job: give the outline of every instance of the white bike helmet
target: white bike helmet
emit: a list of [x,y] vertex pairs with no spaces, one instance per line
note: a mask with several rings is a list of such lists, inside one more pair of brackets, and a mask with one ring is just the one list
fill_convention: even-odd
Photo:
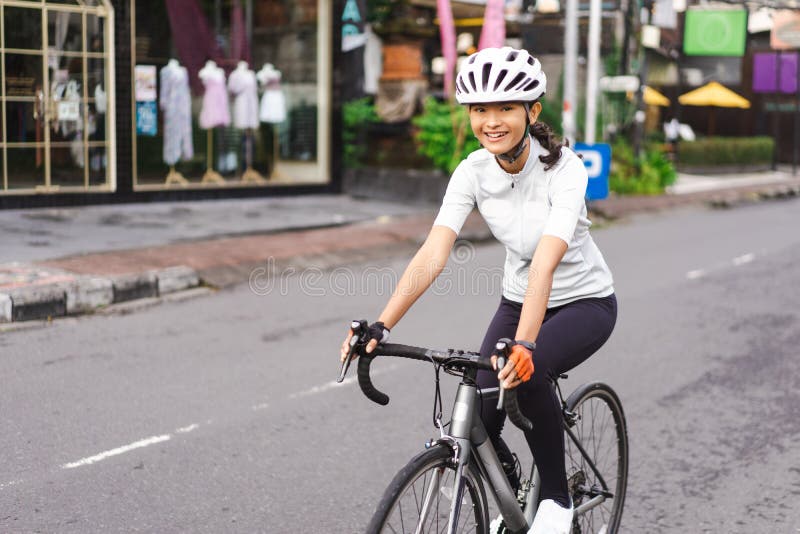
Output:
[[470,56],[465,62],[456,79],[456,99],[461,104],[468,104],[502,102],[531,102],[540,98],[546,92],[546,77],[541,68],[540,62],[525,50],[505,47],[501,48],[486,48]]

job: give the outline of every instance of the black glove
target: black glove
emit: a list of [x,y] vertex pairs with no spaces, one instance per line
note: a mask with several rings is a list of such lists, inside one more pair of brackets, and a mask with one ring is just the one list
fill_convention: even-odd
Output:
[[390,333],[390,329],[385,326],[383,322],[378,321],[371,324],[368,328],[368,340],[377,340],[378,344],[384,343],[388,340]]

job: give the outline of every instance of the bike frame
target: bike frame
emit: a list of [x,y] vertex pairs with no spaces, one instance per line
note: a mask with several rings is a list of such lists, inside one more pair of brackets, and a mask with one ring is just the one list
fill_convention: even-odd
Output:
[[[390,397],[375,388],[370,379],[370,364],[375,357],[382,354],[432,362],[436,365],[447,365],[452,374],[461,374],[462,379],[457,390],[450,425],[450,434],[445,434],[440,418],[435,419],[442,437],[434,442],[449,447],[453,454],[455,474],[451,495],[452,499],[448,524],[448,534],[453,534],[460,512],[462,496],[465,488],[464,471],[473,462],[501,512],[506,528],[513,532],[526,530],[532,523],[538,504],[540,481],[534,458],[526,502],[521,510],[477,409],[481,401],[498,391],[506,396],[502,404],[510,420],[522,430],[532,429],[531,423],[520,411],[515,390],[501,390],[497,387],[478,390],[476,383],[478,369],[493,370],[487,362],[481,361],[478,353],[452,350],[444,351],[392,344],[379,345],[379,349],[370,355],[365,352],[367,324],[365,320],[351,322],[352,335],[348,355],[343,361],[338,382],[343,380],[355,352],[359,351],[358,378],[362,391],[368,398],[381,405],[387,405]],[[571,429],[577,420],[577,415],[568,411],[555,378],[552,383],[562,404],[563,428],[594,474],[601,487],[581,488],[584,495],[588,495],[592,498],[575,509],[573,517],[578,517],[613,496],[600,473]],[[439,483],[438,477],[434,475],[425,496],[416,532],[419,533],[427,517]],[[437,366],[437,398],[439,393]]]
[[[477,408],[480,404],[479,394],[489,394],[499,388],[480,390],[474,385],[474,375],[468,380],[463,380],[459,385],[453,407],[449,435],[444,435],[440,441],[451,446],[454,452],[454,459],[457,465],[448,528],[448,533],[454,533],[455,523],[460,514],[460,508],[464,489],[463,472],[471,461],[475,463],[503,517],[507,527],[513,531],[520,531],[526,529],[532,521],[538,498],[538,482],[529,493],[524,512],[519,508],[515,493],[510,485],[494,448],[484,426]],[[429,498],[424,504],[429,504]],[[427,515],[424,509],[423,516]]]
[[[482,421],[477,407],[490,396],[499,391],[499,388],[487,388],[479,390],[474,384],[474,376],[465,375],[457,390],[453,408],[449,434],[444,434],[439,441],[451,447],[457,467],[452,490],[453,497],[449,516],[448,533],[453,533],[456,526],[455,522],[460,515],[461,503],[465,486],[462,474],[470,462],[474,462],[484,480],[495,503],[499,509],[507,528],[513,532],[528,530],[537,511],[540,483],[539,474],[534,461],[530,480],[531,484],[524,507],[520,508],[515,493],[508,480]],[[608,493],[607,486],[596,467],[565,422],[565,428],[569,437],[576,445],[580,453],[603,486],[603,492]],[[605,501],[607,496],[600,494],[575,509],[575,516],[581,515]],[[421,516],[426,518],[428,509],[432,501],[432,488],[438,487],[438,480],[432,480],[426,498]]]

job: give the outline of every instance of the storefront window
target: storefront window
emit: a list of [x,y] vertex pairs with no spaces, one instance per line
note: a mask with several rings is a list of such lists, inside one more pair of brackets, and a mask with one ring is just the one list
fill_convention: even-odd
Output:
[[170,0],[157,3],[134,0],[135,39],[132,106],[136,189],[262,186],[325,183],[329,180],[328,107],[330,80],[330,3],[325,0],[246,0],[178,2]]
[[113,12],[108,2],[81,1],[69,2],[5,2],[0,0],[0,19],[3,25],[0,37],[2,132],[0,143],[2,181],[0,193],[110,190],[113,183],[113,167],[107,155],[113,154],[113,136],[107,136],[111,119],[107,110],[114,105],[107,101],[108,87],[114,85],[108,76],[113,55],[111,28]]

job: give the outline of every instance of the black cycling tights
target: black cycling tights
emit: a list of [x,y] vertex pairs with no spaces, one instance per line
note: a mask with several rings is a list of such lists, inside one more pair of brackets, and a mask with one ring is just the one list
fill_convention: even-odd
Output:
[[[607,297],[582,299],[547,311],[536,341],[536,349],[533,356],[534,373],[529,381],[520,385],[519,399],[522,412],[533,422],[533,430],[525,435],[540,472],[541,480],[540,499],[552,499],[565,507],[570,506],[566,479],[564,435],[560,403],[548,376],[556,376],[573,368],[587,359],[602,346],[609,337],[616,323],[617,301],[613,294]],[[489,358],[499,338],[514,338],[521,313],[522,304],[502,298],[500,305],[488,329],[481,348],[481,356]],[[505,420],[505,413],[497,410],[494,403],[484,403],[482,409],[483,421],[501,460],[507,461],[511,454],[500,436]],[[480,388],[498,387],[496,372],[480,371],[477,380]]]

